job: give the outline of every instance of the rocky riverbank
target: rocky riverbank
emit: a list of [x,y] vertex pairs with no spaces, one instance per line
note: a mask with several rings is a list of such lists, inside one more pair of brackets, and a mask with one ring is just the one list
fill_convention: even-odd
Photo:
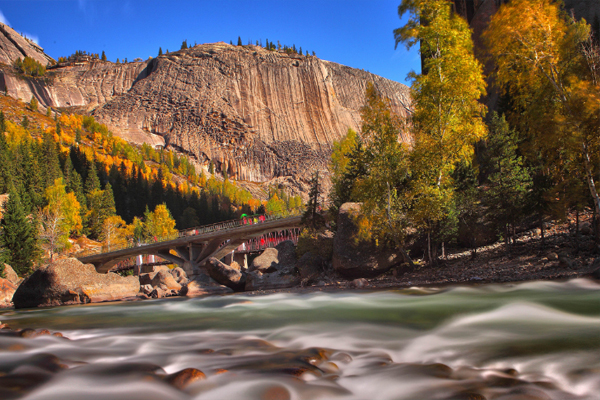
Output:
[[336,234],[327,231],[303,237],[297,249],[292,242],[283,242],[273,248],[267,249],[245,268],[234,262],[229,265],[212,258],[197,275],[188,277],[183,269],[157,265],[151,272],[135,276],[122,277],[114,273],[98,274],[92,265],[85,265],[73,258],[62,259],[41,268],[23,282],[8,265],[5,269],[6,279],[0,278],[0,302],[5,307],[22,308],[181,296],[192,297],[239,292],[262,294],[280,291],[291,292],[350,290],[375,290],[380,289],[511,282],[566,279],[585,277],[600,279],[600,249],[593,236],[588,222],[584,222],[578,232],[574,232],[571,224],[549,224],[543,243],[539,231],[534,230],[522,233],[513,245],[499,243],[467,251],[457,249],[431,266],[418,261],[412,268],[391,251],[378,249],[372,244],[354,240],[357,231],[350,215],[358,209],[354,203],[341,207]]

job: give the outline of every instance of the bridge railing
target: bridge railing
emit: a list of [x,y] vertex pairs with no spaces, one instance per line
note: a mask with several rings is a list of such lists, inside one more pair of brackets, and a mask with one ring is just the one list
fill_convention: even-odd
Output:
[[107,244],[90,249],[85,250],[76,254],[78,258],[117,251],[130,248],[140,247],[173,240],[180,238],[193,236],[232,229],[240,227],[262,223],[269,221],[284,219],[290,217],[261,215],[254,215],[244,218],[220,222],[181,230],[173,234],[159,237],[154,237],[152,240],[141,243],[130,240],[123,240],[122,242]]

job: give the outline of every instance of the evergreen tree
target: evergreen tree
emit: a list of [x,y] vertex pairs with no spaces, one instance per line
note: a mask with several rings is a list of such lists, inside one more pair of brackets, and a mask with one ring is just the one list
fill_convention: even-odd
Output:
[[23,277],[27,276],[33,271],[34,261],[38,259],[40,253],[35,223],[29,220],[23,208],[19,197],[16,192],[9,193],[9,198],[5,205],[5,209],[3,218],[0,222],[0,244],[2,247],[2,259],[11,266],[19,276]]
[[85,182],[85,188],[84,192],[86,196],[90,194],[93,190],[98,190],[101,188],[100,181],[97,174],[95,166],[93,161],[89,163],[89,164]]
[[21,123],[21,125],[24,129],[28,129],[29,127],[29,118],[28,120],[27,116],[23,116]]
[[102,51],[101,60],[103,61],[107,61],[107,58],[104,51]]
[[181,45],[181,48],[179,49],[183,50],[188,49],[187,38],[185,41],[184,39]]
[[242,46],[242,43],[241,38],[242,37],[238,36],[237,46]]
[[313,175],[310,181],[310,185],[309,198],[307,205],[306,210],[303,216],[303,222],[311,225],[313,229],[317,227],[318,224],[322,219],[319,213],[320,209],[321,186],[319,178],[319,171],[317,170]]
[[158,56],[162,56],[163,54],[162,47],[159,47]]
[[6,130],[6,122],[4,114],[0,109],[0,133],[2,133],[3,134]]
[[33,95],[29,104],[29,108],[33,111],[38,111],[38,102],[34,95]]
[[485,192],[488,211],[504,235],[506,242],[510,244],[510,238],[514,236],[514,225],[523,215],[526,204],[528,193],[532,185],[532,180],[526,168],[524,168],[522,158],[517,153],[516,133],[510,129],[504,117],[494,112],[491,122],[488,143],[491,164],[493,171],[489,178],[489,189]]

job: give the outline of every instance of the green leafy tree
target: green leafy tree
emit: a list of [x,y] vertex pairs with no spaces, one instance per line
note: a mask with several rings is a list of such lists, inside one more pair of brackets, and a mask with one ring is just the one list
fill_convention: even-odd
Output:
[[17,274],[22,277],[26,277],[33,271],[34,263],[38,258],[40,254],[35,222],[28,218],[22,205],[19,197],[16,192],[11,192],[9,196],[8,200],[5,204],[4,216],[0,222],[0,244],[2,248],[2,255],[3,261],[11,265]]
[[359,200],[363,202],[359,224],[359,235],[364,239],[375,239],[382,244],[392,242],[407,262],[413,263],[404,247],[410,223],[410,200],[407,196],[408,182],[410,175],[410,167],[407,146],[399,142],[399,138],[404,128],[404,123],[401,118],[391,112],[389,100],[381,97],[373,85],[369,82],[366,93],[366,103],[361,112],[362,122],[361,135],[365,147],[363,160],[365,174],[356,182],[353,195]]

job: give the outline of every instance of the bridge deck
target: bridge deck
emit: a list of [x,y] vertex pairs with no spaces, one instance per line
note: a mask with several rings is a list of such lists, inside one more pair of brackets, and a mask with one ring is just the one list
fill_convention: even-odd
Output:
[[[302,216],[295,216],[286,218],[274,219],[268,219],[262,223],[244,224],[242,220],[230,221],[224,223],[190,229],[180,232],[178,237],[168,240],[159,241],[139,246],[132,246],[108,252],[91,254],[87,254],[77,257],[81,262],[94,264],[99,271],[106,272],[109,266],[121,260],[143,254],[154,254],[173,262],[181,264],[185,261],[193,261],[201,263],[208,257],[229,252],[245,241],[262,235],[266,233],[301,226]],[[169,250],[175,250],[180,257],[171,254]],[[192,256],[192,249],[196,245],[196,254]],[[189,248],[189,257],[184,255]],[[226,246],[222,246],[222,242],[227,242]]]

